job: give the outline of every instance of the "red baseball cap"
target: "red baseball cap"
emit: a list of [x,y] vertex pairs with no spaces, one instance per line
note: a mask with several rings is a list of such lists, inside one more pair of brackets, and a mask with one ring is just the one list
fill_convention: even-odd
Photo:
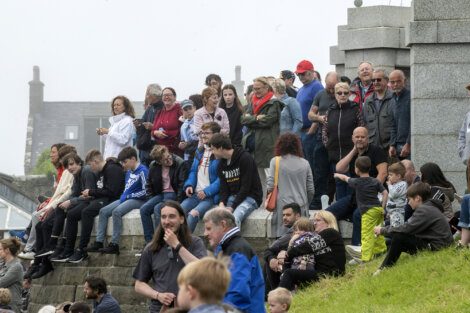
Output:
[[305,72],[308,71],[312,71],[314,70],[314,66],[313,65],[310,61],[306,60],[303,60],[298,63],[297,68],[295,72],[296,74],[300,74]]

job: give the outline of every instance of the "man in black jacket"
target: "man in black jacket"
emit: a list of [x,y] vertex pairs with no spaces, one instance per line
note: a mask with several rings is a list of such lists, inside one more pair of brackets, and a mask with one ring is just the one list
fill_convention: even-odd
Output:
[[278,263],[277,255],[282,251],[287,249],[290,240],[293,234],[292,226],[301,216],[301,211],[300,206],[296,203],[286,204],[282,209],[283,225],[290,230],[285,234],[276,240],[275,242],[264,251],[264,257],[265,263],[263,268],[264,272],[266,288],[266,296],[272,290],[278,287],[280,280],[279,261]]
[[209,142],[213,153],[217,159],[220,159],[218,174],[220,181],[220,199],[219,206],[228,210],[234,215],[238,228],[245,218],[254,210],[259,207],[262,201],[262,188],[255,161],[249,152],[240,147],[233,148],[229,137],[222,134],[215,134]]
[[[122,167],[114,158],[109,158],[106,162],[99,150],[92,150],[87,154],[85,162],[91,167],[93,172],[98,174],[98,181],[96,189],[86,189],[82,192],[82,196],[91,199],[90,204],[75,214],[70,214],[67,216],[65,237],[66,239],[65,249],[59,256],[51,258],[52,261],[78,263],[85,259],[88,255],[85,249],[88,245],[95,218],[99,213],[100,209],[109,203],[118,199],[124,189],[124,184],[125,174]],[[78,230],[78,223],[81,219],[81,231],[79,247],[74,252],[74,248]]]

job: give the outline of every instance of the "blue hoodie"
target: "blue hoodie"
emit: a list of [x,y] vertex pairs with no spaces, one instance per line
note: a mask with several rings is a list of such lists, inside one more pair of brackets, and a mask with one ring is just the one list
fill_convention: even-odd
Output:
[[120,197],[120,204],[128,200],[132,199],[145,200],[146,196],[146,179],[148,175],[148,169],[144,164],[139,164],[135,170],[130,170],[126,172],[125,181],[125,188],[123,192]]

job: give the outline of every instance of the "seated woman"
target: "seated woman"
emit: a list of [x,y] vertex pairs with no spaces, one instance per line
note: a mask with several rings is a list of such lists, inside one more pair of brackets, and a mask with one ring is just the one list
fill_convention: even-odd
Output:
[[183,160],[179,156],[170,153],[166,146],[156,145],[151,151],[150,156],[154,161],[151,162],[146,185],[147,196],[150,198],[140,208],[140,212],[144,234],[144,238],[146,243],[150,242],[154,233],[154,223],[150,215],[154,214],[155,225],[158,225],[160,218],[160,211],[164,202],[168,200],[174,200],[181,201],[183,182],[184,184],[182,171]]
[[11,294],[11,299],[10,306],[13,311],[18,312],[21,305],[21,298],[23,275],[23,268],[17,257],[21,244],[19,240],[15,238],[0,239],[0,260],[4,263],[0,270],[0,288],[7,288]]
[[336,220],[333,214],[327,211],[320,211],[316,213],[313,221],[315,233],[298,246],[293,246],[288,248],[287,252],[282,251],[277,258],[281,259],[280,263],[287,264],[296,257],[311,254],[313,254],[315,259],[315,265],[313,270],[301,271],[293,269],[286,269],[281,276],[281,280],[279,286],[293,291],[295,285],[316,281],[323,275],[343,275],[345,271],[346,254],[343,240],[339,232]]

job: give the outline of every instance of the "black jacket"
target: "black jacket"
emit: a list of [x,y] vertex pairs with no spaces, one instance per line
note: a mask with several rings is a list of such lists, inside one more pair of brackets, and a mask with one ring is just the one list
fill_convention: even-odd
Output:
[[[136,142],[137,147],[139,150],[150,151],[152,148],[154,143],[151,138],[151,130],[146,129],[143,125],[139,125],[141,126],[136,127],[136,133],[137,137]],[[157,112],[161,110],[163,106],[163,102],[159,101],[148,106],[142,117],[142,122],[148,122],[153,123]]]
[[276,258],[277,258],[278,253],[283,250],[287,250],[289,243],[290,239],[292,238],[293,232],[293,228],[291,227],[285,234],[278,239],[273,242],[272,245],[267,248],[264,252],[263,258],[267,262],[265,263],[269,263],[271,259]]
[[90,189],[89,195],[96,198],[108,198],[109,201],[113,201],[119,199],[120,195],[123,193],[125,185],[125,173],[122,167],[118,161],[114,158],[108,158],[105,165],[102,170],[98,175],[97,189]]
[[232,107],[228,108],[224,108],[229,120],[230,130],[230,134],[229,134],[231,141],[232,145],[237,146],[241,146],[242,136],[243,138],[241,121],[242,113],[235,104]]
[[70,200],[72,205],[78,204],[77,203],[84,198],[80,198],[82,191],[86,189],[92,190],[97,188],[97,178],[95,174],[91,170],[89,166],[82,166],[80,172],[74,175],[74,179],[73,184],[71,188],[72,192]]
[[251,155],[241,147],[235,147],[229,166],[226,159],[221,159],[218,170],[218,175],[220,179],[220,201],[226,204],[230,195],[234,195],[235,197],[232,207],[235,210],[237,206],[247,198],[245,197],[251,197],[260,205],[262,201],[263,192],[255,161]]
[[[177,196],[177,201],[182,201],[182,196],[184,180],[183,163],[183,159],[176,155],[172,153],[173,160],[173,164],[170,168],[169,172],[170,180],[171,185]],[[149,172],[146,185],[147,196],[153,197],[162,193],[163,192],[162,171],[162,165],[154,161],[150,164]]]

